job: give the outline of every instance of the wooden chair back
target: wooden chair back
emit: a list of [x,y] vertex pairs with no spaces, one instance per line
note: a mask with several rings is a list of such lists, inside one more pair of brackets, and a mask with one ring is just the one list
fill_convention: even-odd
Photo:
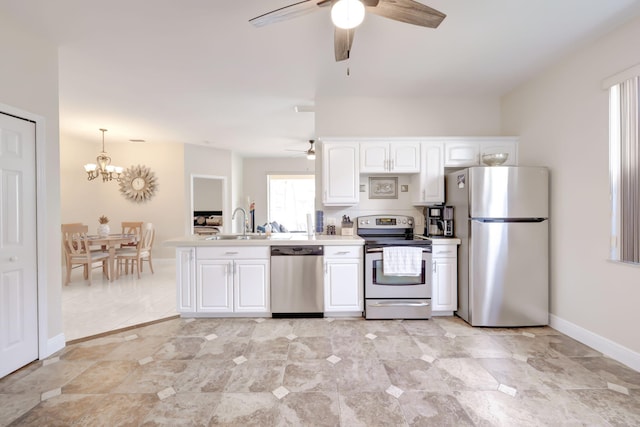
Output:
[[136,236],[136,243],[124,244],[121,246],[137,246],[137,243],[141,241],[142,235],[142,231],[143,221],[121,221],[122,234],[132,234]]
[[155,238],[155,229],[152,224],[147,224],[147,226],[142,234],[142,238],[140,242],[140,251],[151,251]]
[[82,255],[87,255],[89,244],[87,236],[88,230],[88,226],[77,223],[71,224],[62,224],[62,235],[63,245],[65,252],[68,256],[76,257]]

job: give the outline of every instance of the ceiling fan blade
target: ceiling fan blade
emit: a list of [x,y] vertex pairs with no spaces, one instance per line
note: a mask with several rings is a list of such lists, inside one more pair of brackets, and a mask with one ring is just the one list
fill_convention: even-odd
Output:
[[260,27],[294,18],[300,16],[311,13],[317,10],[318,7],[328,6],[331,2],[331,0],[304,0],[266,13],[257,17],[251,19],[248,21],[256,27]]
[[446,15],[434,9],[413,0],[379,0],[378,5],[374,7],[366,5],[368,12],[390,19],[415,25],[432,28],[437,28],[444,19]]
[[334,36],[334,44],[335,58],[336,62],[340,62],[349,58],[351,48],[355,32],[355,29],[350,29],[348,30],[335,27]]

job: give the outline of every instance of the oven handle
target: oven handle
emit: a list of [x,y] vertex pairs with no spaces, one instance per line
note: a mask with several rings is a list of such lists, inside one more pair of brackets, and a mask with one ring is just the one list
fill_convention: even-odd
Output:
[[[383,252],[383,248],[375,248],[371,249],[366,249],[366,253],[381,253]],[[430,251],[428,250],[423,250],[423,253],[430,253]]]
[[369,304],[369,306],[374,307],[423,307],[428,306],[431,304],[429,303],[423,302],[419,303],[403,302],[387,302],[383,303],[373,303]]

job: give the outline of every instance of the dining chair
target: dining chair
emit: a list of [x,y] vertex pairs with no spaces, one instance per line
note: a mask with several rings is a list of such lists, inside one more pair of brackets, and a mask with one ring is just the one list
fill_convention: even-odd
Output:
[[143,221],[121,221],[122,234],[132,234],[136,236],[136,241],[131,243],[121,245],[121,247],[132,246],[137,246],[137,244],[140,240],[142,236],[142,231]]
[[[136,269],[138,278],[141,278],[142,265],[143,261],[148,261],[152,275],[154,272],[152,262],[152,249],[155,237],[155,230],[152,224],[148,223],[143,231],[142,236],[137,247],[127,248],[122,248],[116,251],[116,278],[119,278],[123,268],[127,266],[129,261],[131,261],[131,269],[133,274],[134,264]],[[128,274],[128,266],[124,271]]]
[[103,273],[108,277],[108,264],[109,254],[101,250],[91,250],[90,246],[91,244],[87,235],[89,226],[76,223],[66,224],[61,225],[63,249],[65,256],[66,272],[65,285],[69,284],[71,280],[71,272],[74,266],[84,266],[84,277],[91,286],[92,281],[91,276],[91,270],[94,264],[98,262],[102,264]]
[[[142,231],[143,221],[122,221],[121,226],[122,234],[131,234],[135,236],[135,241],[128,243],[121,244],[120,248],[116,249],[116,252],[123,248],[127,249],[132,248],[136,248],[141,240],[142,236]],[[125,265],[125,271],[128,275],[129,262],[128,264],[128,260]]]

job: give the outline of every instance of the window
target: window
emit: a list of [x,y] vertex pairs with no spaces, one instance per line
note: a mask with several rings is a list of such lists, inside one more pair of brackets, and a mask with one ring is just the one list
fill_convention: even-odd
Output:
[[313,214],[315,207],[315,175],[268,175],[268,214],[269,222],[275,221],[283,226],[290,232],[300,232],[307,231],[307,214]]
[[634,76],[628,79],[630,69],[623,73],[625,80],[610,85],[610,168],[611,196],[611,228],[612,232],[611,245],[611,258],[618,261],[640,263],[640,161],[639,128],[639,81],[640,67],[635,67]]

